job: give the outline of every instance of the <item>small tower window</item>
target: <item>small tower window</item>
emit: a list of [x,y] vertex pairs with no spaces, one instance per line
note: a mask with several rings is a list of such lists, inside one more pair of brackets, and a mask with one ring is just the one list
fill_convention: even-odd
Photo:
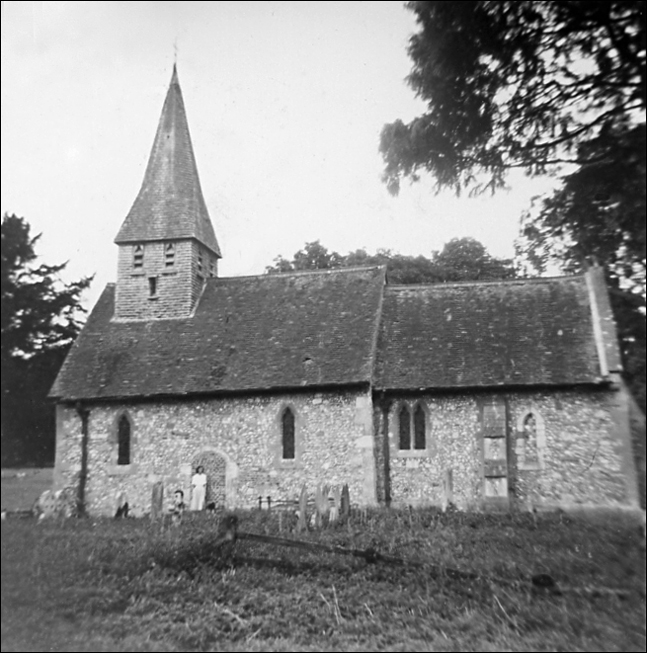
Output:
[[144,245],[135,245],[133,249],[133,269],[142,269],[144,260]]
[[175,243],[167,243],[164,248],[165,260],[165,268],[173,268],[175,261]]
[[200,249],[198,252],[197,259],[197,275],[200,279],[204,278],[204,262],[203,253]]
[[148,281],[149,283],[149,296],[150,298],[157,297],[157,278],[155,277],[149,277]]
[[210,256],[209,263],[209,276],[211,277],[215,277],[216,275],[216,263],[214,258]]
[[295,419],[293,411],[289,408],[286,408],[282,415],[282,459],[291,460],[295,459]]
[[127,415],[122,415],[118,423],[118,442],[117,465],[129,465],[131,456],[131,429],[130,422],[126,416]]

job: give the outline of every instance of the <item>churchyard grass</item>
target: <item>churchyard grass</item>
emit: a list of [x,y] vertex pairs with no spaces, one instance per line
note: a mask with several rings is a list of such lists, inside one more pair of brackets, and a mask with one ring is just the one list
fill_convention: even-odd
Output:
[[[280,534],[276,512],[239,512],[239,530],[363,549],[371,547],[381,553],[504,579],[510,583],[455,579],[430,568],[371,563],[353,556],[291,549],[242,539],[232,548],[214,548],[218,519],[204,514],[188,516],[178,528],[144,519],[103,520],[81,519],[41,521],[14,517],[2,522],[2,651],[638,651],[645,651],[645,548],[637,522],[612,516],[593,520],[560,515],[443,513],[431,509],[369,511],[333,528],[292,535],[284,515]],[[529,579],[536,574],[548,574],[567,590],[561,595],[533,586]],[[570,588],[623,588],[626,596],[575,591]]]
[[53,468],[24,468],[22,469],[2,469],[2,479],[0,484],[1,500],[1,506],[3,510],[18,511],[30,510],[41,493],[50,488],[52,484]]

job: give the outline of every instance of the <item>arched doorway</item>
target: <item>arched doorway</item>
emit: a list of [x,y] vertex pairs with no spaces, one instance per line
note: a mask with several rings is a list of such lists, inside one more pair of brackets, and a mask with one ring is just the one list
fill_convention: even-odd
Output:
[[203,467],[207,477],[206,500],[206,504],[215,503],[217,508],[223,508],[226,504],[226,470],[227,464],[225,458],[219,454],[213,451],[203,451],[192,459],[192,473],[199,466]]

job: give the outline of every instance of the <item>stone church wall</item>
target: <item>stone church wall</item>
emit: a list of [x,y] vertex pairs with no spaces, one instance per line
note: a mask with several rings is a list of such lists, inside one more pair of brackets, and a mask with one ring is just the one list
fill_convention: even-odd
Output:
[[[88,404],[88,471],[85,500],[90,514],[114,515],[118,494],[124,493],[135,516],[149,512],[154,483],[162,481],[168,495],[180,487],[190,499],[190,478],[197,462],[214,458],[223,476],[211,482],[223,484],[214,495],[229,508],[257,506],[259,496],[277,501],[297,498],[303,482],[314,492],[315,484],[350,485],[352,502],[371,506],[389,499],[392,505],[441,505],[450,471],[453,503],[462,508],[479,508],[489,499],[484,467],[483,405],[504,405],[506,469],[502,485],[510,508],[637,505],[636,478],[622,392],[573,390],[492,394],[454,394],[391,398],[387,415],[365,392],[309,393],[243,398],[219,398],[125,404]],[[74,407],[59,406],[55,486],[77,485],[81,468],[82,435],[81,420]],[[426,448],[399,451],[398,412],[404,404],[413,412],[418,404],[425,412]],[[295,459],[282,460],[281,416],[287,407],[295,413]],[[125,415],[131,426],[131,465],[117,465],[117,421]]]
[[[441,504],[443,500],[443,480],[451,469],[453,500],[458,507],[480,507],[487,493],[483,465],[482,408],[483,403],[501,402],[505,409],[506,428],[507,476],[504,482],[510,507],[599,506],[635,505],[637,501],[636,478],[632,459],[622,392],[573,390],[504,394],[429,395],[394,399],[389,409],[387,441],[377,450],[383,452],[378,487],[385,485],[383,457],[388,455],[390,497],[393,505]],[[398,411],[403,402],[413,408],[421,401],[427,412],[427,442],[425,451],[399,451]]]
[[[184,489],[186,501],[190,499],[190,477],[200,456],[211,455],[221,460],[224,473],[222,495],[228,508],[256,506],[259,495],[274,500],[297,499],[303,482],[314,492],[315,483],[334,485],[349,484],[352,501],[366,505],[375,503],[375,467],[371,399],[365,391],[341,393],[303,393],[247,398],[218,398],[126,404],[88,404],[88,473],[86,485],[86,506],[90,514],[114,515],[118,494],[125,493],[133,515],[143,515],[150,511],[153,484],[163,481],[167,497],[176,489]],[[81,419],[72,406],[59,406],[55,482],[58,487],[77,484],[81,467],[82,435]],[[296,457],[292,460],[282,460],[282,412],[289,407],[295,415]],[[117,464],[117,440],[118,420],[125,415],[129,421],[131,432],[131,465]]]

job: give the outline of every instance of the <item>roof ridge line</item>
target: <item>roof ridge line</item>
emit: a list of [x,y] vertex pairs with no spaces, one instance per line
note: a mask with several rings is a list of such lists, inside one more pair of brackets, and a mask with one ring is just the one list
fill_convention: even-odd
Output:
[[320,275],[344,272],[379,270],[387,267],[384,265],[374,265],[370,266],[358,266],[311,270],[304,270],[280,272],[273,272],[254,275],[239,275],[227,277],[214,277],[214,279],[223,280],[238,280],[256,278],[272,278],[290,276],[299,276]]
[[488,280],[456,281],[458,282],[435,282],[415,284],[386,284],[390,290],[406,290],[422,288],[438,288],[483,285],[519,285],[529,283],[544,283],[552,281],[557,281],[573,279],[584,279],[585,274],[576,274],[574,275],[568,275],[544,277],[535,277],[512,279]]

